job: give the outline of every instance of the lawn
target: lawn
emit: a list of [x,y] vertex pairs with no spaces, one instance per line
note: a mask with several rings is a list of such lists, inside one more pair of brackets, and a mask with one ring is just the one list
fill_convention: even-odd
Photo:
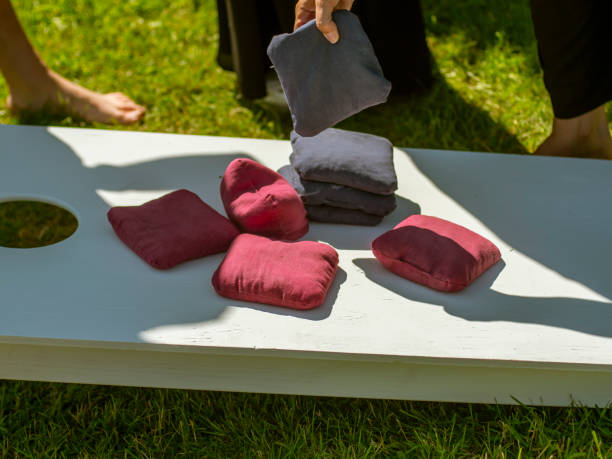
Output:
[[[371,456],[612,457],[612,415],[608,409],[566,408],[539,408],[269,395],[0,381],[0,457],[44,456],[207,457],[364,457]],[[215,6],[213,0],[133,0],[115,3],[108,0],[14,0],[14,5],[37,50],[54,70],[85,86],[103,92],[121,90],[148,108],[146,119],[128,130],[288,139],[290,120],[260,103],[247,101],[237,96],[235,75],[216,66],[217,31]],[[383,135],[399,146],[529,154],[546,137],[552,115],[541,77],[527,0],[504,2],[477,0],[423,0],[428,39],[435,59],[436,82],[430,93],[372,108],[342,123],[341,127]],[[4,206],[0,208],[0,243],[46,243],[68,231],[73,223],[60,214],[31,207]],[[8,90],[0,78],[0,122],[93,127],[70,119],[13,118],[3,105]]]

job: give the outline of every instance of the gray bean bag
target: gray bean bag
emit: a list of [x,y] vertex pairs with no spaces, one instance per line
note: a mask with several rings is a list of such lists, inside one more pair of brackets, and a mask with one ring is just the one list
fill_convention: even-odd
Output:
[[273,37],[267,51],[277,73],[288,102],[296,132],[303,136],[313,136],[358,112],[368,107],[385,102],[391,89],[391,83],[384,78],[381,67],[370,42],[357,16],[349,11],[341,10],[333,13],[333,18],[339,28],[340,40],[335,44],[329,43],[315,26],[315,20],[311,21],[290,34],[284,34]]
[[330,223],[368,226],[374,226],[382,222],[383,216],[369,214],[358,210],[350,209],[346,209],[322,205],[320,206],[313,206],[305,205],[307,216],[310,220],[319,222]]
[[330,128],[313,137],[303,137],[294,132],[290,133],[293,151],[290,157],[291,164],[296,170],[301,178],[307,180],[324,182],[342,185],[377,194],[392,194],[397,188],[397,180],[393,163],[393,147],[390,141],[384,138],[368,134]]
[[278,170],[278,173],[284,177],[294,188],[297,191],[305,205],[326,205],[348,209],[353,209],[362,211],[371,214],[385,216],[392,212],[396,207],[396,199],[395,194],[387,195],[379,195],[341,185],[319,182],[310,181],[301,179],[298,174],[292,166],[288,165]]

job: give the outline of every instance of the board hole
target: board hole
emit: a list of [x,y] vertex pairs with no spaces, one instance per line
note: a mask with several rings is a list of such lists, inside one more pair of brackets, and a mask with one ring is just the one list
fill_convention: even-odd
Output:
[[0,246],[11,248],[32,248],[48,246],[62,241],[74,234],[78,227],[78,220],[72,212],[61,206],[47,202],[29,199],[0,200]]

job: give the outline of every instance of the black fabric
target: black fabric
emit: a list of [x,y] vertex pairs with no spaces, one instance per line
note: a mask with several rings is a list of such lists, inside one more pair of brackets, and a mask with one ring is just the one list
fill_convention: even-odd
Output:
[[[266,69],[271,65],[266,52],[267,46],[273,36],[291,31],[293,24],[294,15],[291,3],[284,0],[247,0],[257,2],[256,9],[257,14],[251,27],[258,35],[248,43],[240,44],[244,47],[250,47],[252,52],[260,55]],[[229,19],[225,0],[217,0],[217,6],[219,38],[219,45],[217,59],[218,64],[225,70],[235,70],[233,64]],[[233,0],[237,2],[246,0]]]
[[431,59],[431,54],[426,41],[425,27],[420,0],[359,0],[354,3],[352,10],[360,19],[364,29],[371,41],[386,78],[392,82],[392,94],[408,94],[431,87],[433,81]]
[[323,206],[313,206],[305,205],[308,219],[323,223],[346,224],[351,225],[370,226],[374,226],[382,222],[383,216],[369,214],[358,210],[340,208],[322,205]]
[[217,0],[217,13],[219,34],[218,47],[217,62],[222,69],[229,70],[233,70],[231,42],[229,27],[229,23],[225,0]]
[[376,194],[392,194],[397,188],[397,179],[393,163],[393,147],[390,141],[382,137],[362,133],[330,128],[313,137],[303,137],[294,132],[290,133],[293,151],[290,157],[291,164],[296,170],[302,179],[343,185]]
[[287,100],[292,117],[295,131],[302,136],[313,136],[343,120],[371,106],[385,102],[391,89],[391,83],[385,79],[373,48],[357,16],[349,11],[341,10],[333,13],[333,19],[339,28],[340,40],[335,44],[329,43],[317,28],[314,19],[292,33],[275,36],[268,47],[268,54],[276,70]]
[[297,191],[305,205],[324,205],[349,209],[359,210],[370,214],[384,216],[392,212],[396,207],[396,198],[394,194],[388,195],[383,195],[375,194],[341,185],[303,180],[292,166],[288,165],[278,170],[278,173],[282,175]]
[[588,112],[612,99],[612,60],[609,55],[612,44],[612,36],[609,23],[612,18],[612,2],[608,0],[531,0],[531,10],[545,84],[550,96],[555,116],[559,118],[572,118]]

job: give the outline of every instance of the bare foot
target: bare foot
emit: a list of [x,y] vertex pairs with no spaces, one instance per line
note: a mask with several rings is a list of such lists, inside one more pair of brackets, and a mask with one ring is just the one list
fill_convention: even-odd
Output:
[[137,104],[128,97],[121,93],[100,94],[87,89],[72,82],[51,71],[47,72],[48,77],[38,83],[35,90],[26,90],[16,91],[11,88],[11,94],[7,100],[7,106],[14,112],[34,112],[42,110],[48,110],[55,114],[68,115],[87,121],[109,124],[118,124],[128,125],[136,123],[144,116],[145,108]]
[[604,159],[612,159],[612,143],[604,106],[600,106],[592,111],[571,119],[554,118],[552,133],[537,149],[533,154],[540,155],[563,156]]

